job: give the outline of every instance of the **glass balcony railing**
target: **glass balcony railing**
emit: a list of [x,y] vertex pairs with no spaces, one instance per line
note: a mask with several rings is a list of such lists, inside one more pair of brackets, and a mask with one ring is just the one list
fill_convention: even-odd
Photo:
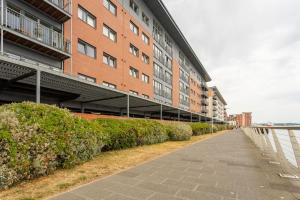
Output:
[[64,52],[66,53],[70,53],[70,41],[65,39],[63,35],[59,32],[43,25],[41,23],[30,18],[10,8],[6,8],[6,16],[5,25],[6,27],[15,31],[31,38],[48,46]]
[[55,6],[67,12],[67,13],[71,14],[71,0],[47,0],[45,1],[49,2]]
[[154,76],[162,80],[164,80],[164,74],[163,73],[158,71],[154,71]]
[[182,100],[181,98],[180,103],[180,104],[186,106],[190,106],[190,102],[185,100]]

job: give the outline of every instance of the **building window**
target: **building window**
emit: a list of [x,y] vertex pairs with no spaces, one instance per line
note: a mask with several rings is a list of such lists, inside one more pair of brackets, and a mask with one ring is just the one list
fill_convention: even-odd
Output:
[[163,31],[159,24],[154,20],[153,21],[153,36],[156,41],[161,44],[163,43]]
[[78,79],[79,78],[86,81],[94,83],[96,83],[96,78],[95,78],[82,74],[79,73],[78,75]]
[[138,78],[139,76],[139,71],[136,69],[132,67],[130,67],[129,72],[130,76],[135,77],[133,78]]
[[96,58],[96,48],[93,46],[81,40],[78,40],[78,51],[81,53],[93,58]]
[[142,97],[148,99],[149,99],[149,95],[143,94],[142,93]]
[[172,89],[168,87],[165,87],[165,96],[166,98],[171,100],[172,98]]
[[116,89],[116,85],[106,82],[103,82],[102,84],[103,86],[111,88]]
[[89,25],[95,28],[96,26],[96,17],[94,16],[86,10],[80,6],[78,8],[78,17],[83,21]]
[[130,0],[130,6],[133,11],[137,14],[138,14],[139,10],[139,8],[135,1],[134,0]]
[[144,33],[142,33],[142,40],[145,44],[149,45],[149,37]]
[[117,15],[117,8],[115,4],[114,4],[109,0],[103,0],[103,4],[107,9],[108,10],[114,15]]
[[135,35],[139,35],[139,27],[138,29],[137,25],[135,25],[131,20],[130,23],[130,29]]
[[172,85],[172,74],[167,71],[165,71],[165,82],[171,85]]
[[133,95],[138,95],[138,92],[131,90],[128,92]]
[[157,95],[163,96],[161,95],[163,95],[163,91],[162,84],[157,81],[153,80],[154,93]]
[[165,65],[170,69],[172,69],[172,59],[170,58],[166,55],[165,58]]
[[130,48],[129,49],[130,53],[137,57],[139,56],[139,49],[132,44],[130,44]]
[[116,68],[117,66],[117,59],[108,54],[104,52],[103,55],[103,63],[111,67]]
[[160,61],[162,63],[164,63],[163,53],[162,50],[161,50],[155,45],[153,45],[154,57]]
[[148,26],[149,26],[149,21],[150,21],[148,16],[143,12],[142,15],[142,19],[144,23]]
[[116,42],[117,38],[117,34],[114,30],[107,26],[108,25],[103,24],[103,35],[104,35],[111,40],[115,42]]
[[163,80],[163,71],[162,66],[161,68],[158,64],[154,63],[154,73],[155,77],[159,78]]
[[171,55],[172,55],[172,42],[170,37],[165,34],[165,48],[167,52]]
[[142,81],[148,84],[149,82],[149,76],[148,75],[142,74]]
[[145,64],[149,64],[150,63],[149,56],[145,55],[147,54],[142,53],[142,60]]

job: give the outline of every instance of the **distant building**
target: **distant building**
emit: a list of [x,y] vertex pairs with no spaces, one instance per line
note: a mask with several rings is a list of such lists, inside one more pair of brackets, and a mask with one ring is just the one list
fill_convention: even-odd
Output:
[[208,91],[208,97],[209,105],[208,116],[212,118],[214,118],[214,120],[225,121],[226,121],[227,116],[226,111],[226,106],[227,104],[223,97],[217,88],[217,87],[213,86],[215,87],[210,87]]
[[233,125],[237,127],[247,127],[252,125],[252,113],[250,112],[244,112],[240,114],[230,115],[228,119],[229,123],[229,124]]

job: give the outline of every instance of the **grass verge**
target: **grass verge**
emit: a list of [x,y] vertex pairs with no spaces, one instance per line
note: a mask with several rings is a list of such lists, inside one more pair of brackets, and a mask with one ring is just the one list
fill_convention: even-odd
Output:
[[52,174],[48,176],[29,181],[26,181],[12,188],[0,192],[0,200],[31,200],[44,199],[48,197],[67,190],[75,186],[81,185],[106,176],[114,174],[123,170],[153,159],[157,157],[192,144],[224,133],[224,131],[211,135],[211,134],[206,135],[194,136],[189,141],[171,141],[163,143],[143,146],[122,150],[105,152],[94,158],[94,159],[83,164],[70,169],[57,170]]

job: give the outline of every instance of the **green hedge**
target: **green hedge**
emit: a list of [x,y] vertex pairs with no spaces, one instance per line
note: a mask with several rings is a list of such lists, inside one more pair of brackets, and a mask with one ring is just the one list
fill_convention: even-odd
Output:
[[0,183],[0,188],[4,188],[24,179],[31,179],[40,176],[49,174],[58,168],[67,168],[86,161],[90,159],[95,155],[100,152],[104,144],[104,137],[102,133],[102,127],[95,123],[73,116],[69,111],[52,106],[40,104],[28,103],[22,103],[20,104],[13,104],[5,105],[0,107]]
[[191,127],[189,124],[177,122],[162,122],[166,127],[167,133],[169,137],[169,140],[173,141],[177,141],[190,140],[190,139],[193,134],[193,132]]
[[107,136],[104,149],[107,150],[111,150],[127,148],[148,144],[152,144],[164,142],[168,140],[168,136],[165,127],[161,124],[156,121],[152,120],[143,120],[125,119],[119,120],[121,119],[98,119],[94,121],[103,127],[103,129]]
[[202,123],[198,122],[196,123],[191,123],[190,125],[192,129],[193,133],[194,137],[195,136],[211,133],[211,125],[207,123]]
[[[47,175],[60,168],[69,168],[93,158],[97,154],[104,150],[106,151],[164,142],[168,140],[176,141],[189,140],[192,135],[199,135],[211,132],[210,125],[205,123],[192,123],[170,122],[153,120],[131,119],[101,119],[89,121],[75,116],[67,110],[58,108],[54,106],[26,102],[22,103],[17,103],[0,106],[0,189],[8,187],[23,180],[36,178],[37,177]],[[215,125],[214,131],[226,129],[227,126]]]

